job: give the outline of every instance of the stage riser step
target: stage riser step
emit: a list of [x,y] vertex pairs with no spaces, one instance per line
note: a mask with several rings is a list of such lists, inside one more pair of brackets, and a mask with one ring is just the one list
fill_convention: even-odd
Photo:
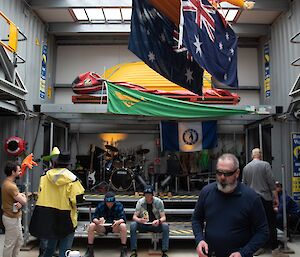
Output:
[[[194,239],[194,238],[191,226],[191,222],[171,222],[169,223],[170,229],[170,239]],[[78,226],[75,232],[75,237],[87,237],[87,230],[89,222],[78,222]],[[137,238],[146,239],[152,239],[153,237],[153,233],[139,233]],[[106,235],[102,234],[96,234],[96,237],[115,238],[119,238],[119,234],[110,233]],[[127,222],[127,237],[130,238],[130,222]],[[157,234],[156,236],[160,238],[161,238],[161,234]]]
[[[166,215],[170,214],[183,215],[192,215],[194,210],[195,209],[165,209],[165,211]],[[89,213],[90,211],[90,209],[87,207],[79,207],[78,210],[79,213]],[[134,208],[124,208],[125,213],[128,214],[133,214],[135,210]],[[94,213],[96,208],[91,208],[91,213],[93,214]]]
[[[164,196],[165,197],[161,197],[157,196],[160,198],[165,202],[163,203],[180,203],[184,202],[187,203],[191,202],[192,203],[196,203],[198,198],[198,195],[173,195],[172,197]],[[116,200],[122,202],[137,202],[140,198],[144,197],[142,195],[136,196],[138,195],[119,194],[116,194]],[[104,195],[96,194],[98,195],[90,195],[86,194],[85,196],[84,194],[84,200],[90,202],[99,201],[103,201],[104,197]]]

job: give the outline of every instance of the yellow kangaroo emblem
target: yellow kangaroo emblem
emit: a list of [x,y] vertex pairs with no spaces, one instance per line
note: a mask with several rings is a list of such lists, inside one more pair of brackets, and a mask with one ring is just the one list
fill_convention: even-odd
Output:
[[117,92],[116,91],[116,95],[124,104],[125,105],[130,108],[131,107],[135,104],[139,102],[144,100],[144,98],[141,98],[141,100],[125,95],[121,94],[123,93]]

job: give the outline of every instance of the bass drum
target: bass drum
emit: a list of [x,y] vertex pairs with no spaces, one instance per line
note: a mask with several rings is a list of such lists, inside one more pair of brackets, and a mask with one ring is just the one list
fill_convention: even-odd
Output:
[[112,173],[110,179],[110,184],[113,190],[114,189],[116,191],[126,191],[130,189],[131,188],[134,175],[132,171],[133,170],[131,170],[127,168],[122,168],[118,169],[115,169]]

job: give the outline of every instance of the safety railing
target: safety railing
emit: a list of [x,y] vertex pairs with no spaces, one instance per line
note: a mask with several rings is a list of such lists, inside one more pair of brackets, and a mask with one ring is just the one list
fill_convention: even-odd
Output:
[[[300,31],[294,35],[290,40],[291,43],[298,43],[299,45],[300,41]],[[300,66],[300,57],[297,58],[293,61],[291,63],[292,66]]]

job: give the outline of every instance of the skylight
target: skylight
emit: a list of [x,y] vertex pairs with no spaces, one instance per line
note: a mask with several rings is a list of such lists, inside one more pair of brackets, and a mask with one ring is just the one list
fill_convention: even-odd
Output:
[[[75,16],[78,21],[102,22],[110,23],[111,22],[115,23],[116,22],[122,23],[126,22],[126,23],[130,22],[132,12],[132,8],[124,7],[119,7],[115,8],[111,7],[111,8],[100,7],[98,8],[78,8],[72,9]],[[231,22],[235,20],[239,11],[236,7],[228,3],[223,2],[220,4],[221,8],[219,10],[222,15],[224,16],[227,21]]]
[[73,9],[73,11],[77,19],[77,20],[81,21],[84,20],[88,20],[87,13],[86,15],[85,9],[80,9],[76,8],[78,9]]
[[103,10],[105,17],[107,21],[111,20],[115,21],[119,20],[119,21],[123,20],[121,18],[121,13],[120,8],[103,8]]
[[122,16],[124,20],[131,20],[132,9],[130,8],[121,8]]
[[238,11],[239,10],[233,9],[229,9],[227,14],[226,17],[225,17],[228,22],[230,22],[234,21],[235,17],[236,18]]
[[90,21],[91,20],[103,20],[104,22],[105,18],[103,12],[101,8],[87,8],[86,10],[85,8],[88,17]]

